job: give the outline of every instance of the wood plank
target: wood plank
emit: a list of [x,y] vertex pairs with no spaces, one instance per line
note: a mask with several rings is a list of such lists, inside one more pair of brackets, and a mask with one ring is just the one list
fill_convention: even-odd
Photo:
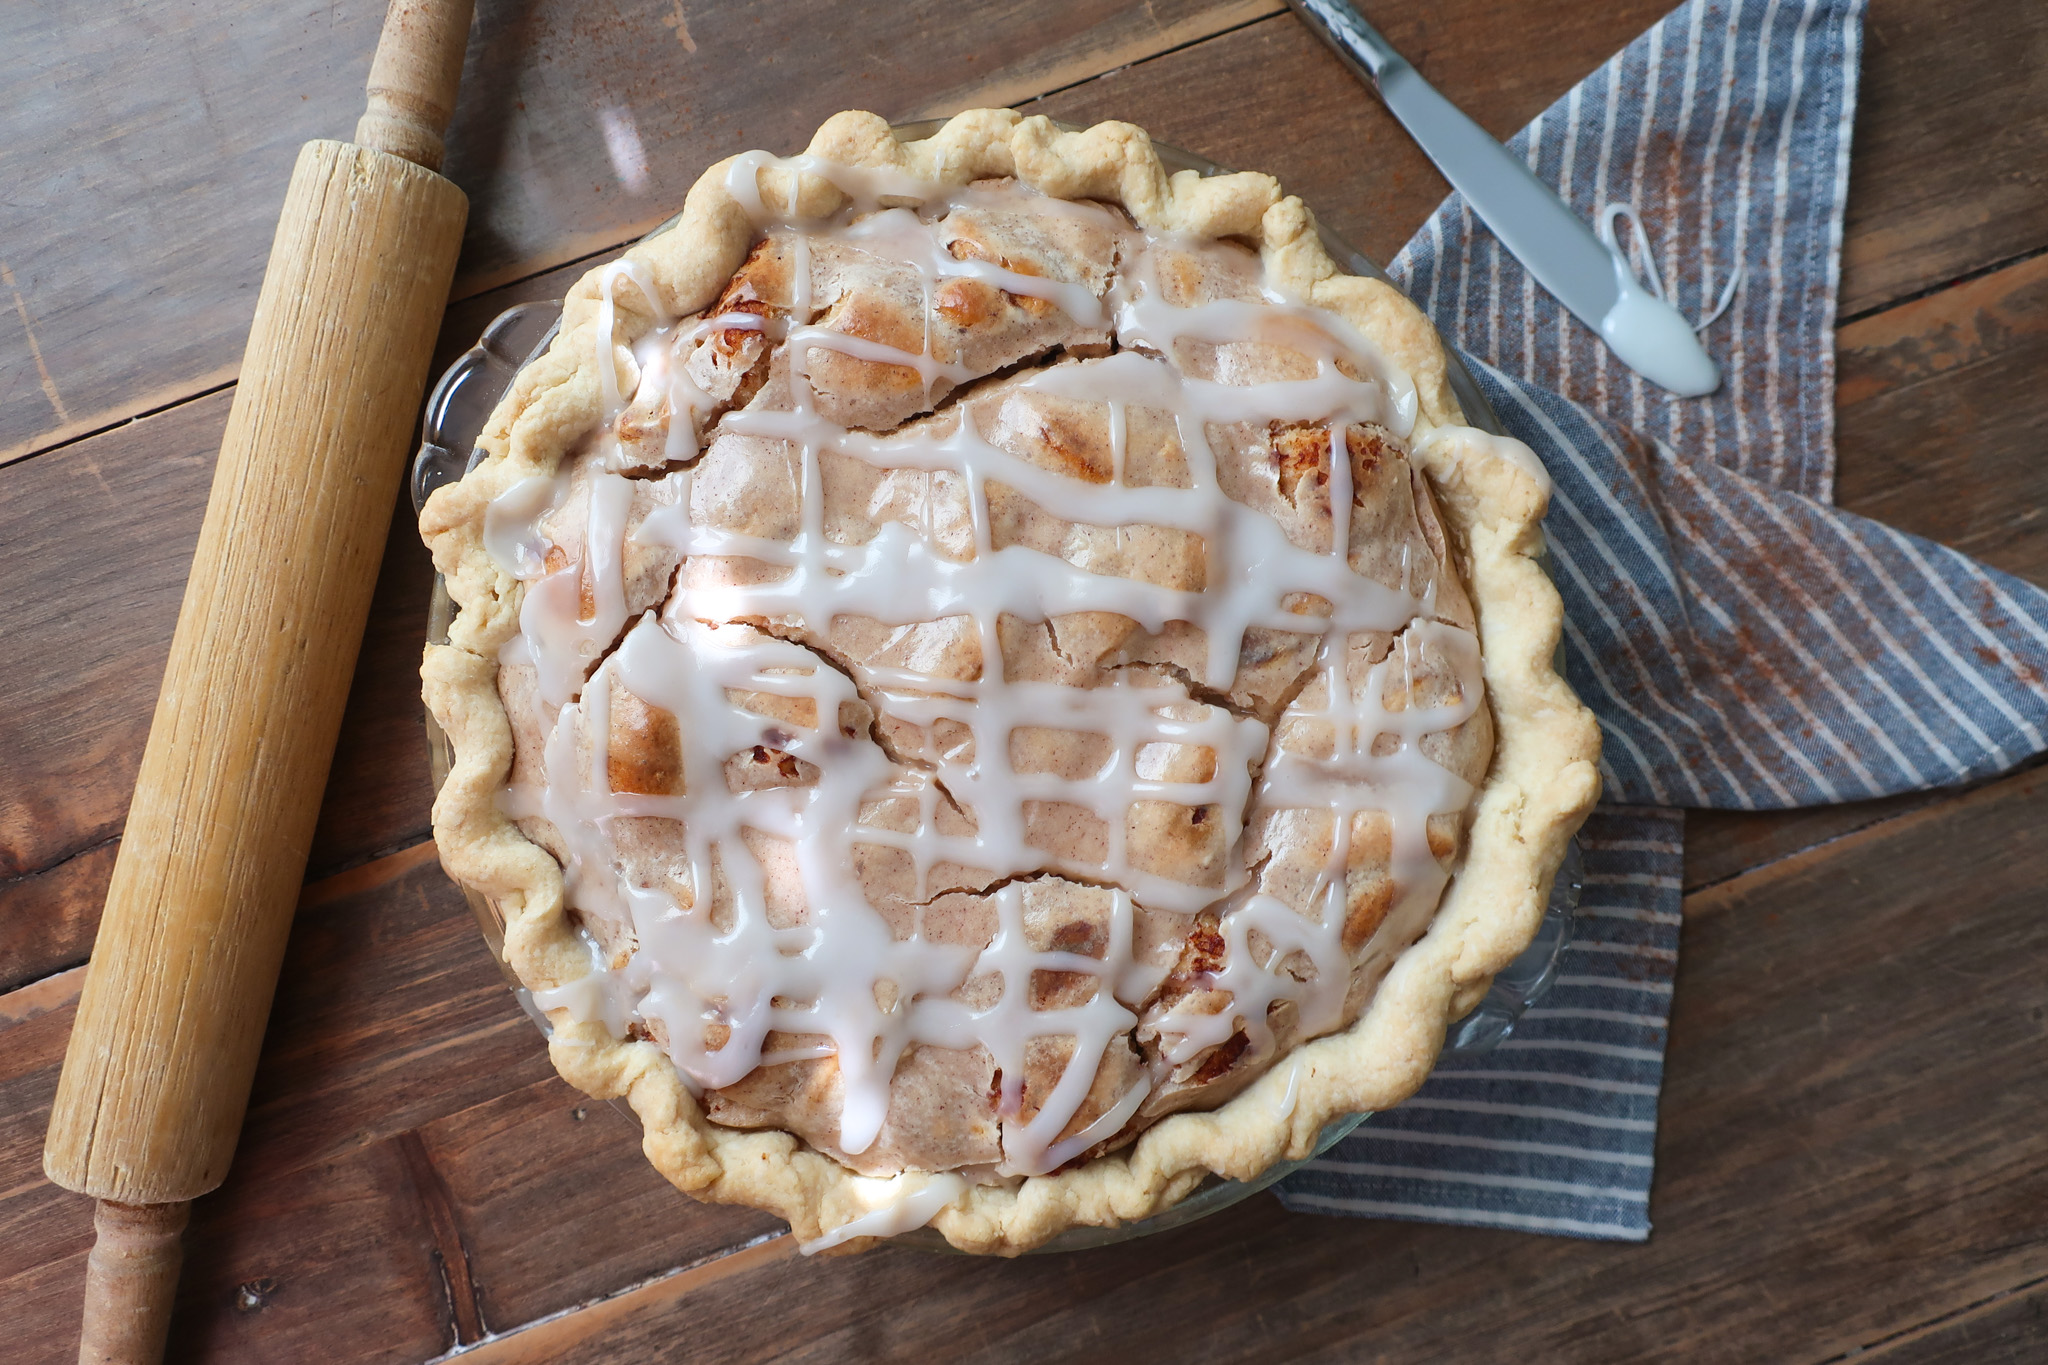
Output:
[[[0,347],[0,461],[104,426],[233,378],[292,160],[307,138],[348,136],[359,114],[384,0],[278,6],[245,0],[194,10],[118,0],[111,4],[0,7],[0,45],[49,75],[34,98],[0,106],[0,140],[19,191],[0,200]],[[457,295],[466,295],[630,238],[672,212],[703,165],[751,145],[795,149],[826,114],[852,106],[899,116],[947,99],[1021,99],[1279,8],[1270,0],[1011,0],[965,8],[941,0],[856,4],[817,0],[777,7],[657,4],[613,8],[552,0],[478,9],[446,170],[472,197],[472,216]]]
[[[0,471],[0,635],[10,646],[0,654],[0,768],[10,779],[0,786],[0,990],[85,959],[90,945],[161,676],[230,395],[212,395]],[[431,796],[416,673],[433,570],[406,506],[396,510],[309,867],[317,875],[426,837]]]
[[[1157,138],[1221,163],[1271,172],[1344,238],[1382,264],[1391,258],[1448,193],[1445,182],[1384,108],[1291,13],[1104,76],[1029,105],[1027,110],[1082,124],[1111,117],[1139,123]],[[1449,0],[1432,6],[1375,5],[1372,19],[1430,80],[1497,137],[1511,135],[1671,8],[1664,0],[1507,10],[1482,0]]]
[[[405,1360],[422,1358],[446,1346],[445,1307],[432,1288],[431,1249],[387,1142],[336,1160],[260,1178],[253,1162],[240,1163],[222,1190],[195,1204],[169,1358],[295,1361],[311,1359]],[[50,1184],[41,1173],[42,1138],[82,974],[76,972],[0,997],[0,1301],[7,1303],[7,1359],[24,1363],[75,1361],[85,1256],[92,1242],[90,1201]]]
[[294,924],[237,1162],[289,1170],[332,1159],[353,1148],[389,1138],[552,1075],[541,1039],[512,996],[485,947],[466,903],[425,844],[309,888]]
[[1917,792],[1891,797],[1826,806],[1773,811],[1691,810],[1686,812],[1683,885],[1689,894],[1739,874],[1943,799],[1945,793]]
[[0,880],[0,990],[10,990],[85,961],[90,952],[119,841],[111,837],[49,867]]
[[419,1131],[423,1147],[449,1192],[453,1214],[471,1257],[483,1322],[493,1328],[517,1326],[708,1259],[787,1227],[779,1220],[758,1211],[701,1204],[670,1187],[641,1154],[637,1121],[611,1104],[595,1102],[551,1076],[427,1124]]
[[[69,1033],[78,982],[74,980],[42,1009],[10,1008],[0,1023],[0,1177],[0,1302],[20,1305],[29,1316],[61,1311],[75,1351],[76,1316],[82,1301],[82,1263],[92,1241],[91,1203],[49,1183],[41,1172],[42,1145],[59,1064]],[[67,1282],[47,1284],[48,1266],[69,1264],[76,1272]]]
[[[1690,893],[1830,841],[1921,810],[1988,783],[1974,783],[1968,787],[1912,792],[1871,800],[1777,811],[1693,810],[1686,813],[1684,890]],[[2021,771],[2048,763],[2048,755],[2037,755],[2014,770]]]
[[[793,1259],[797,1255],[793,1240],[786,1234],[772,1236],[642,1285],[635,1286],[619,1295],[485,1343],[473,1353],[477,1365],[543,1365],[609,1335],[619,1326],[630,1332],[660,1312],[717,1283]],[[671,1336],[669,1349],[678,1349],[678,1359],[697,1359],[694,1344],[677,1345]],[[664,1347],[643,1339],[638,1345],[645,1351],[659,1352]],[[865,1354],[858,1359],[885,1359]]]
[[[0,787],[0,875],[19,875],[101,842],[118,830],[141,747],[131,717],[153,706],[227,408],[225,396],[213,396],[47,458],[5,468],[0,497],[0,597],[9,647],[0,658],[0,687],[11,702],[0,713],[0,760],[12,778]],[[102,787],[118,793],[112,819]]]
[[2048,86],[2038,76],[2048,65],[2048,7],[1983,0],[1873,0],[1868,13],[1846,226],[1840,311],[1852,317],[1965,274],[2048,246],[2048,169],[2039,152],[2048,129]]
[[1728,1361],[1837,1358],[2041,1278],[2048,1265],[2035,1214],[2048,1203],[2048,1172],[2037,1117],[2048,1096],[2048,1026],[2041,1015],[2037,964],[2048,943],[2037,887],[2048,844],[2048,773],[2020,775],[1726,882],[1690,899],[1663,1114],[1653,1239],[1638,1247],[1396,1223],[1298,1217],[1256,1200],[1185,1231],[1098,1252],[996,1263],[891,1248],[842,1260],[800,1261],[766,1243],[739,1273],[657,1283],[478,1350],[483,1363],[688,1357],[694,1361],[944,1358],[983,1361],[1151,1359],[1170,1341],[1176,1360],[1359,1359],[1490,1358]]
[[1239,0],[1230,4],[1145,7],[1143,14],[1109,14],[1104,24],[1073,30],[1023,57],[986,72],[973,72],[967,80],[922,98],[921,104],[891,104],[887,116],[902,121],[946,117],[964,109],[1013,106],[1112,71],[1284,12],[1283,7],[1263,0]]
[[1838,502],[1844,507],[1934,539],[2037,583],[2048,583],[2048,538],[2041,535],[2041,519],[2048,510],[2048,462],[2041,458],[2041,432],[2048,421],[2048,392],[2039,381],[2048,363],[2048,256],[2039,256],[1847,325],[1839,331]]
[[[2048,772],[2035,768],[1807,852],[1689,899],[1665,1113],[1676,1118],[1660,1145],[1659,1218],[1669,1228],[1680,1208],[1713,1220],[1740,1245],[1687,1267],[1702,1329],[1769,1285],[1779,1328],[1786,1310],[1819,1313],[1816,1356],[1844,1352],[2048,1272],[2048,1245],[2029,1233],[2048,1201],[2048,1167],[2036,1112],[2048,1093],[2048,1055],[2037,964],[2048,937],[2039,921],[2040,869],[2048,858]],[[1777,1296],[1795,1278],[1812,1311]]]
[[2033,1284],[1991,1300],[1877,1346],[1857,1356],[1858,1365],[2031,1365],[2048,1356],[2048,1286]]
[[167,1359],[295,1362],[320,1359],[402,1362],[422,1360],[455,1345],[446,1290],[435,1260],[436,1245],[396,1138],[361,1147],[342,1158],[286,1170],[240,1159],[221,1189],[195,1203]]

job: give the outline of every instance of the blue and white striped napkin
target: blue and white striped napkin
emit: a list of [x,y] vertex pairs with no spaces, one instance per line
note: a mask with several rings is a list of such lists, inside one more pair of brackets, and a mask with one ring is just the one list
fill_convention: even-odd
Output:
[[1531,279],[1454,194],[1389,269],[1462,352],[1506,427],[1540,454],[1557,484],[1546,526],[1565,609],[1568,676],[1602,721],[1608,801],[1584,827],[1585,893],[1557,986],[1491,1057],[1446,1060],[1413,1100],[1377,1117],[1279,1188],[1289,1208],[1638,1240],[1647,1237],[1657,1097],[1679,945],[1683,822],[1675,806],[1763,809],[1851,800],[1985,777],[2048,747],[2048,594],[1938,545],[1833,508],[1834,320],[1863,0],[1690,0],[1540,116],[1510,144],[1590,222],[1614,202],[1631,208],[1661,283],[1690,318],[1709,318],[1734,278],[1732,305],[1703,332],[1726,377],[1709,399],[1676,400],[1630,373]]

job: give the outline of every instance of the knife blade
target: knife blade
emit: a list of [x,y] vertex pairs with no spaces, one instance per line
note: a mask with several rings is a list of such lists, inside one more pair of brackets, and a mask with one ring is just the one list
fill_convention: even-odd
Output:
[[1624,256],[1604,243],[1532,170],[1425,80],[1346,0],[1288,0],[1289,5],[1379,97],[1483,222],[1534,277],[1578,319],[1596,332],[1625,364],[1649,380],[1681,397],[1703,396],[1719,388],[1719,370],[1682,314],[1639,282]]

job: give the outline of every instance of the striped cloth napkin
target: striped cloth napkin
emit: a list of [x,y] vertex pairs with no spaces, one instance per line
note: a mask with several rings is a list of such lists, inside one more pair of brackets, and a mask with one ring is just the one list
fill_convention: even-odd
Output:
[[1278,1188],[1288,1208],[1634,1240],[1648,1237],[1657,1099],[1681,933],[1682,806],[1769,809],[1852,800],[1986,777],[2048,747],[2048,594],[1935,544],[1833,508],[1833,332],[1863,0],[1689,0],[1538,118],[1510,144],[1590,222],[1620,203],[1643,229],[1617,234],[1643,275],[1696,321],[1711,316],[1734,280],[1732,302],[1702,333],[1726,380],[1709,399],[1675,400],[1632,374],[1548,296],[1453,194],[1389,269],[1464,355],[1506,427],[1540,454],[1557,484],[1546,526],[1565,609],[1568,677],[1602,721],[1607,800],[1583,830],[1584,896],[1556,987],[1490,1057],[1447,1059],[1414,1099],[1368,1123]]

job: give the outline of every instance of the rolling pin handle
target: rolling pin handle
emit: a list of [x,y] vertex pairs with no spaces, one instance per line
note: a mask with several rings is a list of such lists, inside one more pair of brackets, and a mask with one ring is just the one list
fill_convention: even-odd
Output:
[[354,143],[404,158],[429,170],[439,171],[444,157],[444,135],[452,118],[474,0],[391,0],[368,81],[368,104],[355,132]]
[[96,1239],[87,1261],[84,1322],[79,1351],[79,1365],[153,1365],[162,1358],[182,1257],[180,1236],[188,1220],[190,1203],[130,1204],[103,1199],[96,1202],[94,1222]]

